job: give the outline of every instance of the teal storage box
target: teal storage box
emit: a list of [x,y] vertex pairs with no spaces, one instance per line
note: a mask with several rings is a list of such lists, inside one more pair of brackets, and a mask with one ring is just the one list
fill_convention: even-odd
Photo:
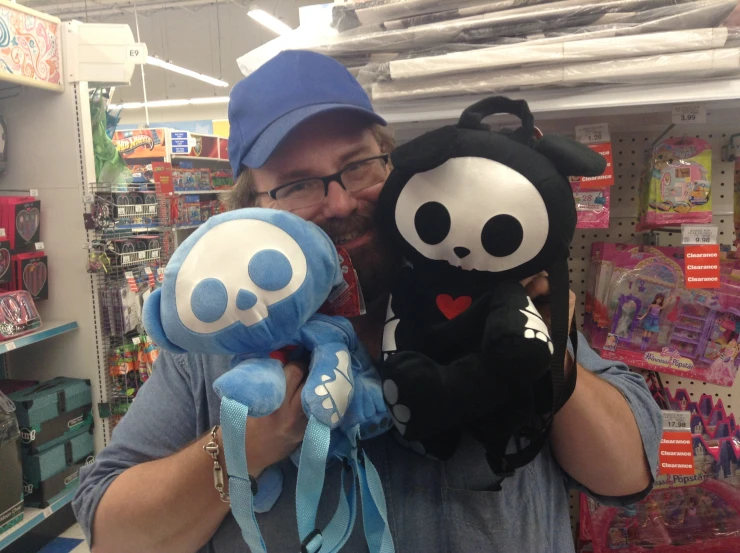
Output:
[[21,428],[29,428],[38,427],[45,422],[54,419],[67,412],[83,407],[92,403],[91,380],[62,377],[58,377],[34,386],[13,393],[8,396],[16,405],[16,417]]
[[37,454],[29,454],[24,451],[23,456],[23,479],[36,488],[40,486],[42,482],[49,479],[73,465],[85,460],[89,456],[93,455],[94,447],[93,429],[91,427],[86,431],[73,437],[68,441]]
[[[18,502],[22,496],[21,451],[19,440],[19,432],[17,422],[13,412],[7,412],[3,407],[2,400],[7,400],[0,392],[0,535],[21,521],[24,515],[23,504]],[[21,493],[19,498],[19,489]]]
[[22,445],[27,453],[33,454],[45,451],[68,440],[72,437],[90,428],[93,424],[92,404],[88,404],[82,407],[68,411],[53,419],[48,420],[35,427],[21,427],[20,432]]
[[79,469],[94,462],[94,458],[91,454],[81,462],[73,464],[61,472],[44,481],[37,488],[28,482],[24,482],[24,501],[26,506],[37,508],[45,508],[54,503],[66,495],[73,492],[79,486]]

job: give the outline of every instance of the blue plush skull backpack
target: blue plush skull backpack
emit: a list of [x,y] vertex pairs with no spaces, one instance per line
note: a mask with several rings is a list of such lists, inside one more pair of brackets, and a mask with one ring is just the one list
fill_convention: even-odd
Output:
[[[282,362],[270,354],[291,345],[310,356],[309,368],[302,394],[302,404],[309,421],[301,448],[292,458],[298,465],[296,505],[301,552],[337,552],[350,536],[355,520],[357,487],[360,491],[365,532],[370,552],[393,552],[382,487],[375,467],[362,450],[361,441],[384,433],[390,426],[378,376],[348,319],[317,312],[335,288],[344,284],[337,252],[329,238],[319,227],[288,212],[262,208],[246,208],[212,217],[181,244],[167,265],[162,287],[154,291],[143,307],[146,331],[161,348],[178,353],[190,352],[233,356],[230,370],[215,381],[214,387],[221,398],[221,422],[232,512],[252,553],[267,552],[254,513],[269,510],[282,490],[282,473],[274,466],[260,476],[255,498],[249,478],[245,451],[247,416],[263,417],[275,411],[284,401],[286,386]],[[328,462],[343,462],[340,500],[335,515],[325,529],[316,529],[316,515]],[[344,485],[351,475],[351,486]]]

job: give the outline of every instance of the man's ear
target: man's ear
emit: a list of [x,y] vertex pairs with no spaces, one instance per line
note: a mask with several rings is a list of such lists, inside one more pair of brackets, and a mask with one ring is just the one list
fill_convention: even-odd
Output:
[[391,155],[392,168],[405,172],[411,172],[415,173],[428,171],[441,165],[451,157],[457,145],[458,130],[452,126],[445,126],[426,133],[396,148]]
[[535,150],[549,159],[555,166],[560,173],[567,177],[590,177],[602,175],[606,168],[606,159],[583,144],[567,137],[556,135],[545,135],[540,139],[534,142]]

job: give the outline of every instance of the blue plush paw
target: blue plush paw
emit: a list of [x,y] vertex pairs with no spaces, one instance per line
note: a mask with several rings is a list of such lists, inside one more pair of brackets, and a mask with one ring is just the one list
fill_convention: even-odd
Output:
[[387,406],[384,400],[380,378],[373,365],[361,369],[355,373],[355,386],[354,397],[341,426],[347,430],[359,423],[362,438],[368,439],[386,432],[392,425],[392,420],[388,412]]
[[213,385],[220,398],[226,397],[249,407],[249,415],[257,417],[264,416],[273,412],[283,403],[286,392],[286,386],[283,367],[279,361],[272,359],[249,359],[240,363],[217,379]]
[[314,351],[314,357],[312,361],[308,379],[303,391],[303,398],[304,408],[321,422],[333,428],[337,427],[344,416],[352,399],[353,389],[353,377],[351,369],[351,359],[348,351],[342,349],[331,353]]

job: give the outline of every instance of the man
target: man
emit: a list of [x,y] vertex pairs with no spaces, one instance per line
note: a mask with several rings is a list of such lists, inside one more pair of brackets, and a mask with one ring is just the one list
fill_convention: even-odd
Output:
[[[480,447],[467,438],[451,461],[444,462],[423,458],[396,443],[389,434],[365,443],[365,449],[381,474],[396,551],[404,553],[482,552],[559,553],[573,552],[566,485],[567,481],[607,501],[621,505],[642,498],[652,486],[661,424],[660,413],[640,376],[628,372],[625,366],[603,361],[581,339],[578,362],[568,368],[579,371],[576,390],[555,419],[550,445],[532,462],[505,481],[501,492],[485,492],[493,478]],[[230,101],[230,157],[237,179],[234,194],[235,207],[250,205],[287,209],[316,223],[348,251],[357,268],[368,306],[368,314],[352,321],[358,335],[373,356],[379,354],[388,284],[398,260],[378,243],[373,226],[373,208],[390,169],[383,156],[393,145],[360,86],[339,63],[317,54],[295,51],[281,54],[235,86]],[[153,374],[115,431],[110,446],[99,454],[95,464],[82,471],[80,489],[73,505],[95,553],[196,552],[228,553],[247,550],[237,525],[213,485],[212,460],[202,449],[211,439],[209,430],[219,423],[219,401],[211,384],[229,368],[226,357],[161,353]],[[249,419],[247,457],[252,476],[258,479],[262,469],[279,462],[285,477],[282,495],[270,511],[257,517],[269,551],[298,552],[294,497],[296,469],[286,458],[300,442],[306,425],[300,402],[302,371],[291,363],[285,369],[289,389],[282,407],[267,418]],[[325,489],[316,526],[325,528],[336,504],[337,489]],[[352,553],[366,550],[360,519],[344,550]],[[532,297],[548,293],[547,279],[540,276],[526,283]],[[338,481],[333,467],[326,482]]]

